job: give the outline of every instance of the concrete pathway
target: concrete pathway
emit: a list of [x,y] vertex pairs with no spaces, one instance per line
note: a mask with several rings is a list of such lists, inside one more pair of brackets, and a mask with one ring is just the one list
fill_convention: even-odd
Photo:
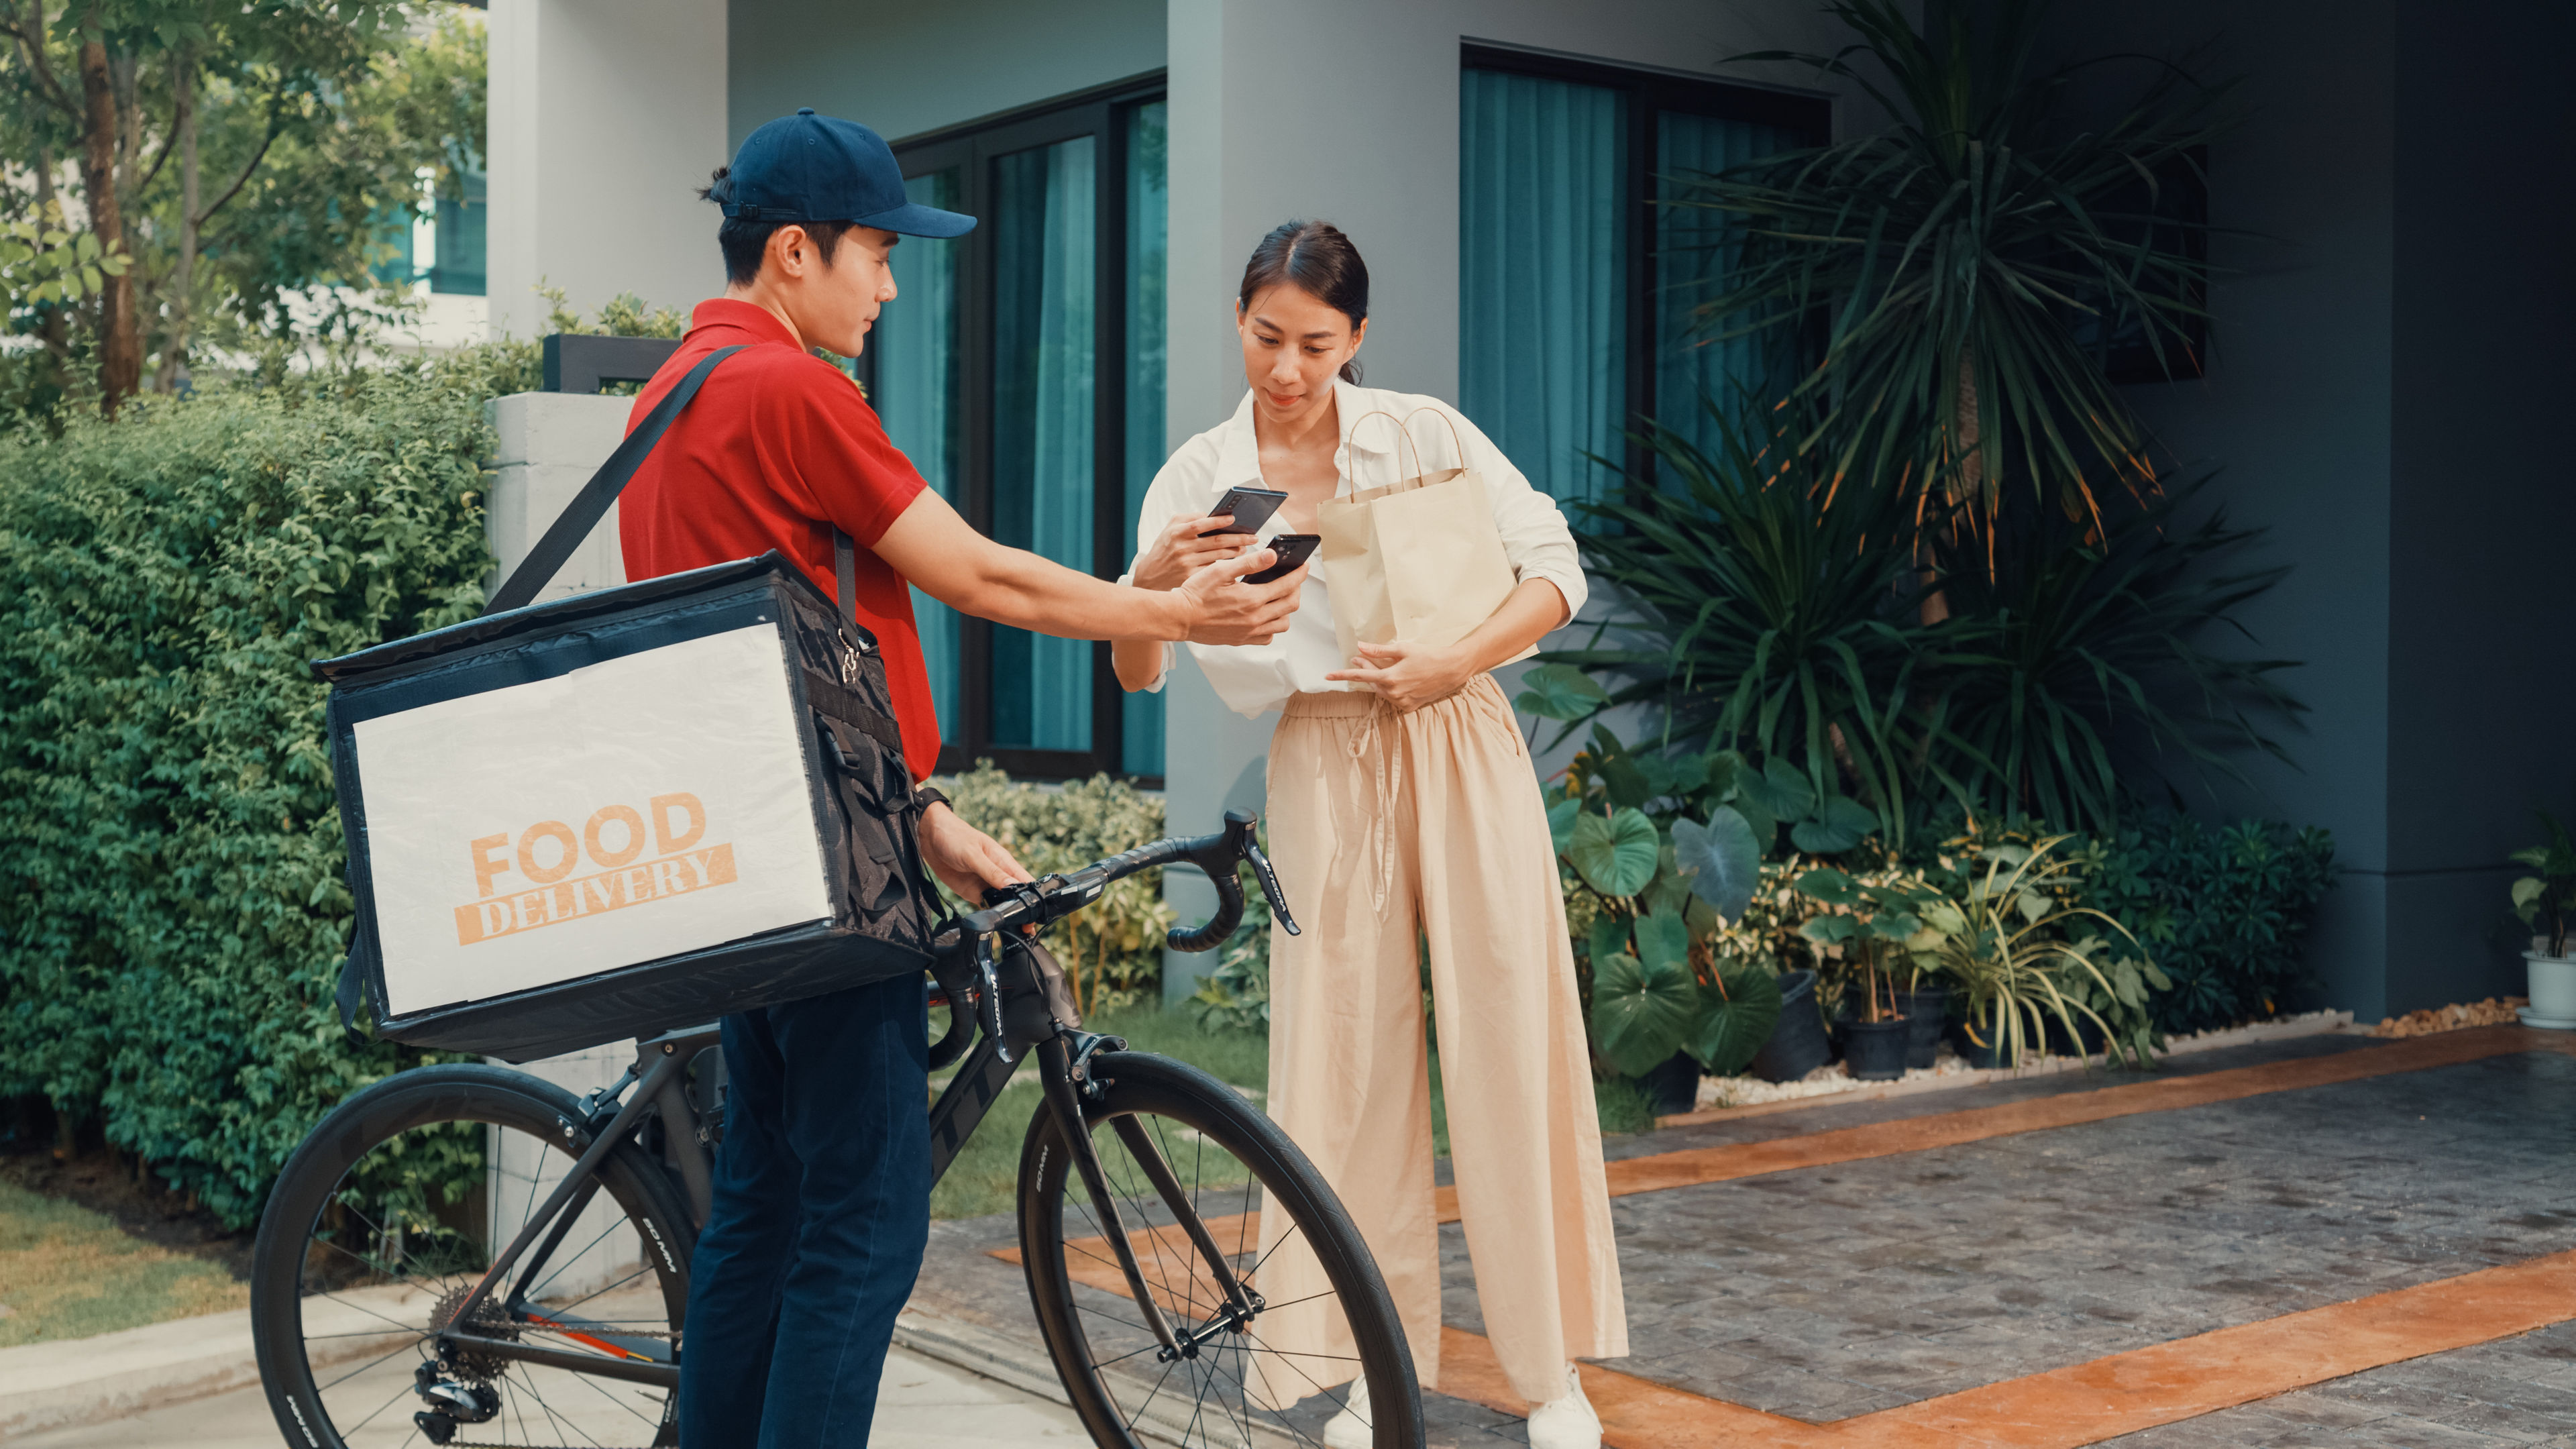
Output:
[[[875,1449],[1000,1449],[1024,1445],[1086,1445],[1090,1442],[1069,1408],[899,1348],[889,1358],[871,1442]],[[107,1422],[10,1438],[11,1449],[276,1449],[284,1443],[261,1390],[255,1386]]]
[[[2269,1043],[2172,1062],[2153,1075],[2107,1072],[1997,1082],[1954,1094],[1727,1117],[1608,1144],[1632,1353],[1583,1370],[1616,1449],[2066,1449],[2109,1442],[2149,1449],[2299,1449],[2328,1444],[2397,1449],[2576,1448],[2576,1113],[2576,1037],[2500,1026],[2399,1043],[2344,1036]],[[1521,1405],[1494,1364],[1462,1232],[1444,1226],[1441,1393],[1424,1395],[1433,1449],[1479,1449],[1522,1441]],[[1009,1222],[938,1223],[915,1309],[1013,1336],[1028,1332]],[[1076,1297],[1105,1319],[1119,1310],[1124,1281],[1080,1258]],[[1288,1416],[1311,1433],[1312,1403]]]

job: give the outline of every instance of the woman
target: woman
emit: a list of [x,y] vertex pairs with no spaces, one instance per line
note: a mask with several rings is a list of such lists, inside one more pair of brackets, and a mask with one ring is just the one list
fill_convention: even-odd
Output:
[[[1458,465],[1479,471],[1518,584],[1482,627],[1451,648],[1359,645],[1359,658],[1340,657],[1326,583],[1310,573],[1286,632],[1265,646],[1192,648],[1219,696],[1243,715],[1284,708],[1267,760],[1269,845],[1304,935],[1273,934],[1269,1110],[1333,1184],[1379,1260],[1426,1387],[1436,1386],[1441,1316],[1432,1144],[1416,935],[1426,940],[1458,1200],[1488,1333],[1514,1390],[1534,1405],[1529,1441],[1540,1449],[1597,1449],[1601,1433],[1570,1360],[1625,1355],[1626,1331],[1586,1045],[1554,854],[1539,789],[1513,713],[1489,672],[1570,619],[1586,595],[1580,559],[1561,514],[1467,419],[1434,398],[1361,388],[1355,357],[1367,333],[1367,271],[1347,237],[1325,222],[1290,222],[1264,238],[1243,275],[1236,318],[1250,392],[1231,419],[1185,444],[1160,472],[1142,508],[1132,583],[1165,589],[1248,543],[1209,511],[1231,485],[1267,486],[1288,496],[1264,532],[1315,532],[1316,506],[1340,494]],[[1324,1286],[1312,1259],[1292,1245],[1263,1267],[1264,1298],[1291,1306]],[[1169,660],[1161,643],[1115,644],[1118,677],[1128,690],[1160,688]],[[1328,1445],[1367,1444],[1365,1384],[1327,1428]],[[1280,1400],[1335,1380],[1309,1366],[1271,1366]],[[1320,1299],[1270,1314],[1325,1313]],[[1310,1332],[1269,1334],[1271,1342],[1311,1342]]]

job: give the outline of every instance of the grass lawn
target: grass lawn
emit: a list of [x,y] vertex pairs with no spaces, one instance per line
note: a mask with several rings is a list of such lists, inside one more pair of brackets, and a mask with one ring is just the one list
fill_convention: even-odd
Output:
[[0,1347],[77,1338],[248,1305],[248,1288],[217,1264],[136,1239],[119,1229],[110,1217],[0,1180],[0,1306]]
[[[1019,1159],[1026,1130],[1041,1101],[1034,1074],[1024,1068],[1014,1079],[934,1190],[931,1205],[933,1219],[966,1218],[1013,1212]],[[1185,1009],[1166,1011],[1147,1005],[1095,1018],[1090,1028],[1125,1038],[1133,1050],[1158,1053],[1188,1062],[1247,1092],[1253,1103],[1262,1104],[1267,1082],[1267,1039],[1254,1034],[1203,1031]],[[1605,1133],[1652,1130],[1653,1114],[1632,1083],[1619,1080],[1595,1084],[1602,1129]],[[1444,1095],[1435,1051],[1430,1076],[1435,1157],[1450,1153]]]

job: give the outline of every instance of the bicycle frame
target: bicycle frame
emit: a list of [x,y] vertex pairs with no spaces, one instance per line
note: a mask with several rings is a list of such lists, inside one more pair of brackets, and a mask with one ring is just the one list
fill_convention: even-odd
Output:
[[[977,1038],[929,1113],[934,1184],[999,1098],[1028,1046],[1039,1059],[1046,1108],[1056,1121],[1129,1289],[1158,1343],[1161,1361],[1195,1356],[1204,1339],[1248,1321],[1263,1305],[1237,1278],[1150,1137],[1125,1118],[1114,1129],[1209,1269],[1227,1303],[1223,1318],[1185,1341],[1175,1334],[1149,1287],[1093,1144],[1083,1104],[1102,1092],[1090,1069],[1094,1055],[1126,1044],[1058,1019],[1034,951],[1004,945],[1006,931],[1042,926],[1093,900],[1114,879],[1155,865],[1186,861],[1205,871],[1219,888],[1220,912],[1200,928],[1170,933],[1176,948],[1205,950],[1233,931],[1243,907],[1234,861],[1250,861],[1284,929],[1297,930],[1274,876],[1253,840],[1253,816],[1232,810],[1220,835],[1154,843],[1071,874],[1001,891],[941,940],[944,951],[932,970],[951,1009],[950,1035],[931,1050],[934,1063],[944,1065],[971,1030]],[[687,1072],[699,1054],[720,1043],[720,1029],[704,1025],[637,1041],[637,1060],[619,1081],[590,1095],[583,1120],[560,1122],[567,1143],[588,1138],[574,1164],[433,1334],[442,1362],[466,1348],[479,1355],[676,1389],[679,1373],[676,1351],[658,1341],[621,1338],[609,1325],[544,1318],[529,1309],[525,1297],[599,1185],[595,1172],[608,1153],[657,1113],[664,1123],[666,1151],[700,1227],[712,1211],[712,1172],[705,1148],[710,1133],[687,1094]],[[479,1334],[466,1326],[525,1259],[501,1306],[512,1321],[540,1321],[605,1353],[593,1355]],[[671,1270],[679,1267],[675,1246],[658,1240],[649,1245]]]
[[[462,1352],[676,1389],[680,1367],[665,1343],[633,1339],[567,1314],[559,1319],[533,1313],[524,1298],[598,1187],[596,1168],[617,1143],[634,1136],[654,1113],[664,1121],[666,1148],[700,1227],[711,1212],[712,1176],[706,1146],[709,1133],[687,1092],[687,1071],[699,1054],[720,1044],[720,1029],[706,1025],[637,1041],[637,1061],[618,1082],[591,1095],[585,1119],[561,1123],[567,1142],[589,1138],[574,1164],[433,1335],[442,1361]],[[1007,1027],[1003,1003],[1044,1002],[1047,994],[1031,952],[996,947],[997,934],[971,937],[971,992],[947,988],[952,1012],[978,1016],[978,1039],[929,1111],[934,1182],[994,1105],[1024,1056],[1037,1056],[1047,1109],[1057,1122],[1133,1297],[1158,1342],[1161,1361],[1195,1356],[1201,1342],[1250,1320],[1263,1304],[1242,1285],[1152,1140],[1128,1119],[1116,1119],[1122,1144],[1154,1186],[1223,1292],[1227,1312],[1200,1333],[1185,1339],[1175,1333],[1155,1299],[1093,1145],[1083,1103],[1101,1094],[1089,1068],[1096,1053],[1124,1049],[1124,1040],[1082,1031],[1046,1016],[1044,1033]],[[538,1319],[604,1352],[597,1356],[486,1335],[465,1326],[525,1260],[501,1305],[511,1320]],[[676,1269],[675,1246],[657,1241],[649,1246]]]

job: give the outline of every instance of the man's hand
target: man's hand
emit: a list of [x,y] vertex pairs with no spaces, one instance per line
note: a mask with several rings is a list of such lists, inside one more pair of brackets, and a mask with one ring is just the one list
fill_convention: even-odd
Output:
[[1232,522],[1232,515],[1175,517],[1139,559],[1131,580],[1136,587],[1154,590],[1169,590],[1179,587],[1188,577],[1209,563],[1229,559],[1255,544],[1251,533],[1209,533]]
[[967,823],[944,803],[934,803],[922,815],[918,836],[924,863],[955,893],[971,907],[981,907],[986,888],[1031,881],[1033,877],[997,841]]
[[1171,594],[1187,608],[1187,641],[1200,644],[1235,645],[1266,643],[1282,631],[1295,610],[1311,564],[1303,565],[1288,575],[1266,584],[1241,583],[1242,576],[1271,567],[1277,561],[1275,551],[1266,545],[1233,557],[1210,563],[1196,570]]
[[1353,668],[1327,673],[1327,680],[1359,682],[1380,695],[1398,712],[1407,713],[1448,698],[1465,688],[1478,672],[1468,651],[1461,647],[1434,650],[1395,644],[1380,645],[1361,643],[1357,645],[1360,655]]

